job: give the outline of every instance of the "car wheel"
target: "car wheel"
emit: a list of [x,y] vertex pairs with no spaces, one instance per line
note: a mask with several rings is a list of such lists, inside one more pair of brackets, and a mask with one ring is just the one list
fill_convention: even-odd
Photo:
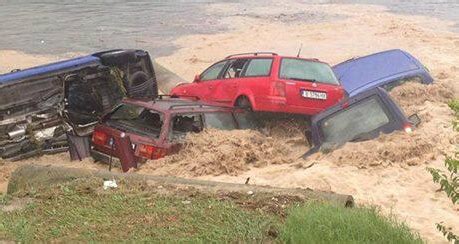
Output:
[[104,65],[111,66],[124,65],[129,63],[133,63],[137,62],[137,58],[136,51],[134,50],[119,50],[117,51],[103,53],[99,56],[101,60]]
[[246,97],[241,97],[237,99],[235,106],[242,109],[249,111],[252,111],[252,107],[250,102],[248,98]]
[[138,71],[131,75],[128,80],[126,86],[127,91],[129,97],[136,98],[147,97],[156,96],[156,94],[154,94],[157,89],[156,85],[158,85],[154,81],[154,79],[150,79],[149,77],[146,73],[142,71]]

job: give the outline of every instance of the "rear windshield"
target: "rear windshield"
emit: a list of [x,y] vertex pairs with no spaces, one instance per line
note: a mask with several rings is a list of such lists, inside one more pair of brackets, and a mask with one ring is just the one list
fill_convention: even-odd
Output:
[[334,114],[320,122],[321,129],[324,140],[324,144],[329,146],[342,144],[343,143],[354,140],[385,125],[389,122],[389,117],[385,111],[382,104],[379,101],[377,97],[374,97],[352,105],[348,108]]
[[339,83],[332,70],[329,65],[323,63],[291,58],[283,58],[281,62],[281,66],[279,78],[284,79],[288,79],[318,82],[338,85]]
[[140,106],[129,104],[122,104],[113,112],[107,117],[105,122],[109,125],[123,131],[135,133],[145,135],[156,138],[159,138],[161,130],[163,123],[163,115],[158,112],[150,110]]

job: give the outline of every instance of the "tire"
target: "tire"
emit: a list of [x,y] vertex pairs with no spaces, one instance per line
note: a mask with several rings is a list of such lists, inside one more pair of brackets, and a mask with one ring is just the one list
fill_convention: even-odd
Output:
[[150,78],[145,72],[141,71],[137,71],[129,77],[129,80],[127,81],[126,88],[129,97],[133,98],[152,97],[156,96],[157,87],[155,86],[157,85],[154,78]]
[[138,61],[137,59],[136,50],[116,50],[118,51],[113,51],[105,53],[100,54],[99,58],[100,57],[101,61],[104,65],[111,66],[116,66],[129,63],[134,63]]
[[247,111],[252,111],[252,106],[249,99],[247,97],[243,96],[241,97],[239,97],[236,102],[235,107],[243,109]]

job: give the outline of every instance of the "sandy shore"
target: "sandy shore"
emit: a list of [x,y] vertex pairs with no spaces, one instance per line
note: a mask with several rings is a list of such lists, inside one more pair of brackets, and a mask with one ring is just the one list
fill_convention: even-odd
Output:
[[[228,32],[211,35],[192,35],[179,38],[174,43],[180,47],[172,56],[157,58],[158,62],[189,80],[209,65],[232,53],[255,51],[274,51],[281,54],[296,55],[299,47],[303,43],[302,56],[319,58],[332,64],[357,56],[392,48],[401,48],[415,55],[429,68],[437,83],[436,88],[443,85],[455,97],[459,97],[459,34],[448,32],[447,27],[450,23],[426,17],[396,15],[388,12],[383,7],[362,5],[312,5],[292,3],[280,1],[275,6],[246,8],[239,4],[220,4],[210,5],[209,11],[225,13],[227,17],[221,21],[231,28]],[[422,90],[426,99],[414,101],[416,106],[409,104],[402,106],[412,112],[418,112],[426,121],[420,131],[407,139],[422,143],[428,143],[433,149],[411,154],[418,147],[402,147],[395,157],[374,165],[367,164],[362,167],[362,161],[369,152],[367,148],[379,146],[381,150],[391,150],[399,144],[403,145],[404,137],[382,138],[379,144],[363,145],[348,145],[337,154],[315,158],[315,165],[309,168],[293,167],[289,164],[271,165],[263,167],[252,167],[236,176],[222,175],[204,175],[197,178],[242,183],[249,176],[253,184],[269,185],[287,187],[307,187],[354,195],[357,203],[378,205],[386,213],[393,213],[400,219],[405,221],[425,239],[431,242],[445,242],[443,237],[435,228],[435,223],[444,221],[459,231],[459,207],[453,206],[443,193],[437,192],[438,187],[432,181],[426,167],[442,168],[443,154],[449,154],[457,150],[458,140],[457,133],[453,133],[450,123],[453,116],[441,98],[442,92],[432,93]],[[14,51],[0,51],[0,72],[6,72],[15,68],[24,68],[56,60],[61,57],[43,56],[33,56]],[[343,16],[326,22],[310,23],[295,21],[279,21],[278,16],[290,16],[304,10]],[[70,164],[65,154],[38,159],[40,163],[52,162]],[[3,185],[14,166],[7,162],[2,168]],[[414,163],[405,163],[406,159],[405,154],[410,156]],[[83,167],[99,167],[85,161]],[[263,13],[260,18],[252,16],[259,13]],[[35,160],[20,163],[31,163]]]

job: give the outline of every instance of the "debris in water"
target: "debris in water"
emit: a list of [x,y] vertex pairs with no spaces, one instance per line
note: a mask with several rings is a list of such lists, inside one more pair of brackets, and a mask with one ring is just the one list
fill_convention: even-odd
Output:
[[117,188],[118,186],[115,180],[115,179],[111,180],[105,180],[103,184],[103,189],[106,190],[110,188]]

